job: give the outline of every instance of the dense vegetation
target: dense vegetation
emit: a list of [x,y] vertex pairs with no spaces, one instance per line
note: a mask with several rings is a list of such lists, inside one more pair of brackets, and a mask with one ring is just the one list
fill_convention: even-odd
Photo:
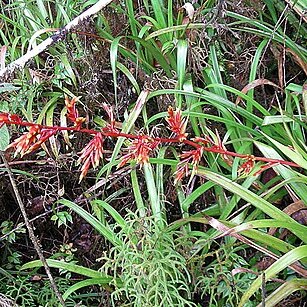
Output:
[[[306,9],[303,1],[243,0],[201,0],[192,2],[165,0],[82,1],[66,0],[6,1],[0,3],[0,139],[1,161],[0,200],[1,217],[0,226],[0,306],[59,306],[101,306],[279,306],[302,306],[307,288],[307,208],[307,164],[306,141],[307,88]],[[9,64],[36,50],[49,37],[51,43],[19,67]],[[78,19],[81,13],[102,2],[111,3],[85,18]],[[74,19],[78,21],[70,30],[63,28]]]

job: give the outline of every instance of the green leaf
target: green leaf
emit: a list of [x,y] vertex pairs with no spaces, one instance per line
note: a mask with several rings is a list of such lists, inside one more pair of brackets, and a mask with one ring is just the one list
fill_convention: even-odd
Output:
[[152,168],[150,163],[144,163],[143,167],[145,180],[146,181],[147,189],[149,197],[149,201],[151,206],[152,213],[155,218],[156,221],[160,227],[164,226],[163,220],[164,221],[163,215],[162,212],[161,201],[158,194],[155,182]]
[[62,54],[60,57],[61,62],[64,66],[69,77],[72,81],[74,86],[77,87],[77,82],[75,74],[68,58],[66,54]]
[[82,288],[87,287],[93,285],[99,285],[104,287],[111,291],[110,287],[107,285],[114,279],[111,277],[106,277],[88,279],[78,282],[66,290],[66,291],[63,295],[63,299],[65,300],[74,292]]
[[[177,88],[181,90],[183,89],[184,79],[185,81],[186,75],[187,53],[188,49],[188,44],[186,40],[180,39],[179,41],[178,39],[177,50],[177,75],[178,81]],[[181,109],[182,101],[182,97],[183,96],[179,95],[176,100],[177,102],[177,107]]]
[[9,132],[7,127],[8,126],[4,125],[0,128],[0,151],[5,151],[5,150],[9,144],[10,138]]
[[[294,119],[289,117],[285,115],[276,115],[272,116],[265,116],[264,120],[263,121],[262,126],[271,125],[280,123],[293,122],[294,120]],[[296,115],[293,117],[296,118],[299,120],[307,120],[307,118],[306,116],[302,116]]]
[[289,230],[293,232],[301,233],[301,236],[306,236],[306,240],[307,238],[307,228],[304,229],[305,226],[301,227],[298,227],[299,224],[290,222],[274,220],[272,219],[267,219],[263,220],[256,220],[244,223],[234,227],[231,232],[240,232],[248,229],[259,228],[268,228],[272,227],[277,228],[284,228]]
[[168,27],[163,28],[156,31],[147,36],[145,40],[150,40],[155,37],[168,33],[173,32],[185,30],[192,29],[204,28],[206,24],[202,23],[198,23],[192,24],[192,23],[187,25],[185,25],[187,24]]
[[[265,301],[265,306],[268,307],[272,307],[277,306],[278,303],[289,296],[291,294],[296,291],[300,291],[304,290],[307,291],[307,280],[305,279],[301,279],[295,278],[283,284],[267,297]],[[260,304],[256,307],[260,307],[261,305]]]
[[115,99],[115,103],[116,107],[118,106],[117,103],[117,75],[116,70],[117,64],[118,48],[120,40],[124,37],[120,36],[119,36],[112,41],[110,48],[110,60],[113,78],[114,89]]
[[[305,180],[305,183],[298,182],[292,181],[289,184],[294,191],[306,204],[307,202],[307,189],[306,182],[307,184],[307,179],[305,176],[301,175],[298,174],[291,169],[286,167],[282,165],[277,165],[272,168],[286,180],[290,179],[301,178]],[[263,154],[265,157],[269,158],[278,159],[282,159],[282,157],[271,147],[265,144],[261,143],[257,141],[254,141],[254,143]]]
[[123,229],[127,228],[128,225],[121,215],[111,206],[106,202],[101,200],[96,199],[90,202],[93,204],[95,204],[101,207],[107,211],[109,211],[108,212],[119,226]]
[[189,211],[189,207],[194,201],[211,188],[216,184],[211,182],[206,182],[194,190],[191,194],[187,196],[181,205],[183,212],[187,212]]
[[139,95],[141,91],[139,85],[136,80],[132,74],[129,69],[119,62],[117,62],[116,65],[116,67],[122,71],[124,73],[131,83],[136,91],[137,94]]
[[[11,169],[12,173],[16,174],[20,174],[24,176],[27,176],[37,181],[39,181],[39,178],[32,174],[25,171],[20,170],[16,169]],[[7,169],[5,168],[0,168],[0,171],[7,171]]]
[[144,204],[142,196],[141,191],[139,184],[137,175],[135,167],[134,169],[133,167],[130,174],[131,178],[131,182],[135,200],[137,208],[139,212],[140,217],[144,218],[146,215],[146,208]]
[[116,234],[98,220],[94,217],[88,212],[76,204],[68,200],[64,199],[57,201],[60,203],[72,209],[73,210],[83,218],[90,224],[102,235],[111,242],[114,246],[121,245],[122,243],[118,238]]
[[15,91],[20,89],[20,87],[17,87],[12,84],[8,83],[1,83],[0,86],[0,93],[7,92]]
[[[98,271],[74,264],[52,259],[46,259],[48,266],[55,268],[66,270],[70,272],[93,278],[98,278],[109,277]],[[33,268],[42,267],[43,265],[41,261],[39,260],[35,260],[24,264],[21,268],[21,270],[31,269]]]
[[[227,99],[215,94],[201,88],[195,87],[195,92],[190,92],[182,90],[170,89],[157,90],[150,93],[147,99],[157,96],[175,94],[182,94],[200,98],[204,100],[207,104],[209,103],[218,109],[222,107],[226,108],[239,114],[243,116],[247,119],[251,121],[256,125],[261,125],[263,121],[262,119],[251,113]],[[250,97],[246,96],[246,99],[250,99]],[[225,88],[227,86],[222,86]]]
[[126,0],[125,2],[127,10],[127,14],[129,19],[129,26],[131,27],[131,31],[134,36],[137,36],[137,24],[135,16],[134,9],[133,1],[131,0]]
[[[267,281],[275,276],[281,271],[286,268],[293,263],[301,259],[306,257],[307,253],[307,245],[303,245],[303,246],[298,247],[290,251],[279,259],[272,265],[267,269],[264,271],[265,277],[265,281]],[[244,305],[253,294],[261,287],[262,283],[262,275],[260,275],[253,283],[248,290],[244,294],[238,306],[243,307]]]
[[297,231],[293,229],[293,233],[306,243],[307,241],[307,236],[305,235],[306,231],[306,227],[303,226],[294,220],[289,216],[285,213],[268,202],[256,194],[249,190],[221,175],[207,170],[203,168],[199,168],[198,175],[203,176],[208,179],[223,187],[227,190],[239,196],[243,199],[250,203],[254,206],[263,211],[264,213],[277,220],[289,222],[294,223],[301,231]]
[[300,153],[289,148],[289,147],[282,144],[265,134],[263,133],[264,136],[268,139],[281,151],[290,159],[302,167],[306,169],[307,169],[307,162],[302,156]]
[[186,40],[180,39],[177,44],[177,71],[178,85],[178,89],[182,90],[185,78],[186,69],[187,59],[188,44]]

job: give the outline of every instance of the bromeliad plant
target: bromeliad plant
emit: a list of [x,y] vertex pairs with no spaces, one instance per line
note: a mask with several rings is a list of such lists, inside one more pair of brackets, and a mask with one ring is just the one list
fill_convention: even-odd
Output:
[[279,165],[285,165],[295,167],[301,167],[293,162],[280,159],[274,159],[263,157],[258,157],[248,154],[241,154],[228,150],[222,142],[216,131],[216,142],[208,135],[201,137],[189,138],[187,131],[188,118],[183,116],[180,109],[168,108],[168,115],[166,121],[171,132],[170,137],[152,137],[143,133],[133,134],[124,133],[117,128],[112,107],[106,104],[103,105],[104,109],[108,115],[109,121],[105,126],[99,130],[88,129],[83,127],[86,121],[84,117],[80,116],[76,106],[77,97],[70,99],[66,96],[65,103],[67,112],[66,116],[72,124],[71,126],[49,126],[27,121],[23,121],[22,118],[15,114],[5,113],[0,113],[0,128],[4,125],[15,125],[27,127],[28,131],[13,141],[7,148],[13,148],[15,152],[14,156],[20,155],[21,157],[38,149],[53,136],[62,131],[67,131],[88,134],[94,136],[81,152],[79,157],[78,164],[82,164],[80,178],[80,183],[87,174],[89,169],[98,167],[105,153],[104,142],[107,138],[118,138],[122,137],[131,141],[126,154],[122,158],[118,165],[119,168],[129,162],[134,161],[141,166],[149,163],[149,156],[161,145],[171,143],[181,145],[186,145],[187,150],[183,151],[179,156],[180,160],[175,173],[175,183],[190,175],[190,166],[192,166],[191,178],[197,173],[199,165],[202,159],[204,152],[209,152],[219,154],[229,166],[232,164],[232,158],[237,157],[244,161],[239,168],[237,172],[247,174],[252,171],[256,161],[265,162],[255,174],[274,166]]

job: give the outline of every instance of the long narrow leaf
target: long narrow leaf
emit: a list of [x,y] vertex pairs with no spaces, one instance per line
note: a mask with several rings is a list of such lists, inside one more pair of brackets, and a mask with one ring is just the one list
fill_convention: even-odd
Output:
[[158,194],[155,182],[153,173],[152,168],[150,163],[144,163],[143,167],[148,194],[151,207],[152,213],[157,223],[160,227],[164,227],[164,220],[162,210],[161,201]]
[[65,199],[62,199],[58,202],[68,207],[73,210],[83,218],[90,224],[102,235],[107,239],[114,245],[117,246],[117,245],[121,245],[122,243],[118,238],[116,234],[103,224],[95,218],[88,212],[76,204],[70,201]]
[[[265,277],[265,281],[267,281],[286,268],[293,263],[307,256],[307,245],[305,245],[295,248],[296,249],[290,251],[279,259],[272,265],[267,269],[264,271]],[[243,307],[244,305],[253,294],[261,287],[262,281],[262,276],[260,275],[253,283],[250,287],[244,294],[238,306]]]
[[[107,278],[110,277],[96,270],[90,269],[83,266],[81,266],[74,264],[52,259],[46,259],[48,266],[55,268],[66,270],[70,272],[74,273],[93,278]],[[34,268],[41,267],[43,266],[41,261],[39,260],[35,260],[24,264],[21,268],[21,270],[31,269]]]
[[111,277],[102,277],[100,278],[94,278],[88,279],[78,282],[66,290],[66,291],[63,295],[63,299],[65,300],[73,293],[82,288],[94,285],[98,285],[108,289],[109,290],[111,290],[109,286],[108,287],[109,283],[114,279]]
[[91,203],[99,206],[106,210],[112,217],[119,226],[124,229],[127,227],[127,223],[126,222],[120,214],[111,206],[106,202],[102,200],[96,199],[91,202]]
[[[200,168],[198,171],[198,175],[204,176],[206,178],[225,188],[227,190],[239,196],[243,199],[250,203],[264,212],[264,213],[277,220],[285,221],[293,223],[298,227],[304,227],[289,216],[285,213],[268,202],[259,196],[238,184],[219,174],[214,173],[210,171]],[[299,232],[292,230],[299,238],[305,242],[307,242],[307,237]]]
[[[265,306],[268,307],[272,307],[277,306],[277,304],[290,295],[294,292],[297,291],[303,291],[303,290],[307,291],[307,280],[305,279],[301,279],[295,278],[283,284],[272,293],[269,295],[265,301]],[[261,307],[260,303],[257,307]]]

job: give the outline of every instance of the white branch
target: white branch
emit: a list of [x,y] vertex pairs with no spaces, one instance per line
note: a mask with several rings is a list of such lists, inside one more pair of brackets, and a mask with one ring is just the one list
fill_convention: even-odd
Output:
[[78,25],[81,21],[97,13],[103,8],[114,0],[99,0],[97,3],[75,18],[64,27],[62,28],[53,35],[45,40],[34,48],[21,57],[10,64],[5,68],[0,71],[0,78],[4,76],[4,75],[8,73],[12,73],[16,68],[22,69],[28,61],[39,54],[58,41],[63,39],[66,33],[67,33],[73,28]]

